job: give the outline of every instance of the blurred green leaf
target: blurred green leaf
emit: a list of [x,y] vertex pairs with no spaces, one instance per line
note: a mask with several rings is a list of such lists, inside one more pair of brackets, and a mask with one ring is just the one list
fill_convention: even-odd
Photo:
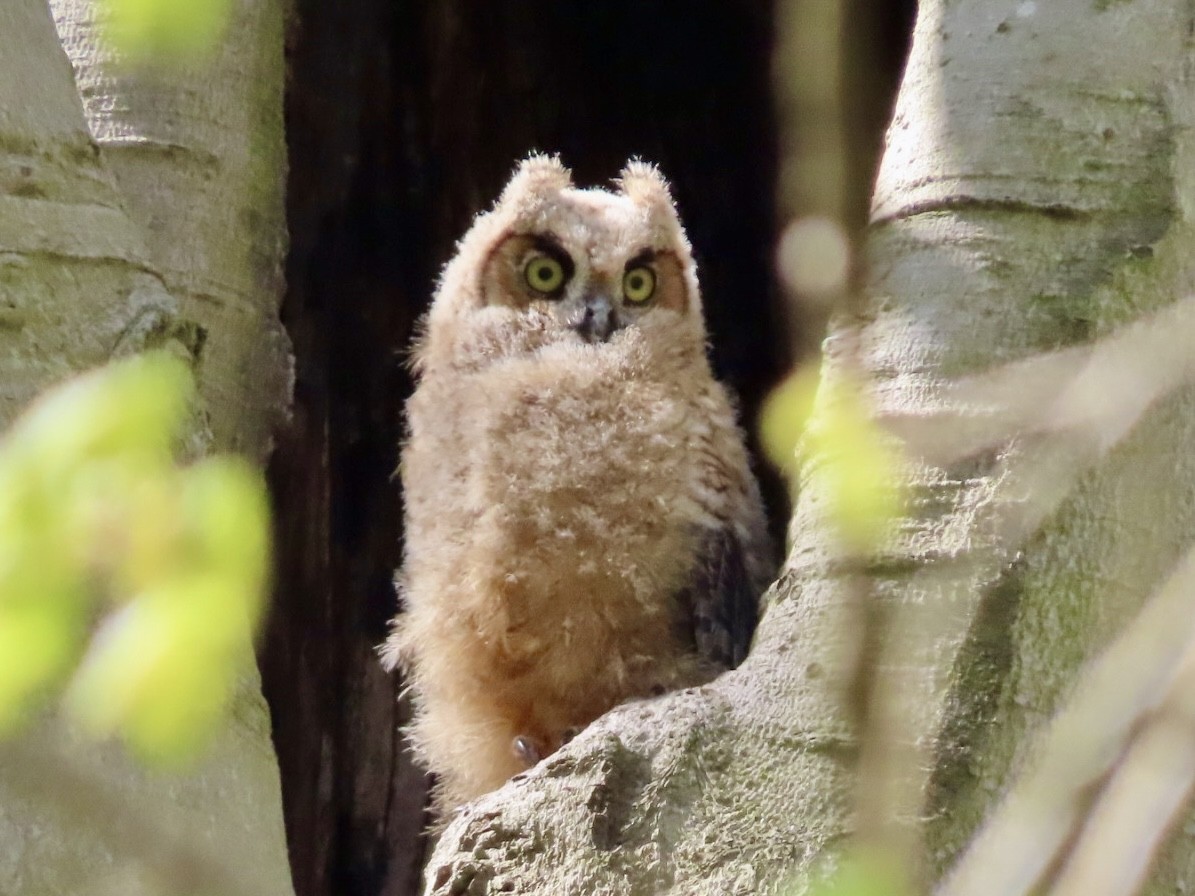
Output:
[[842,857],[833,871],[822,875],[809,890],[810,896],[909,896],[909,888],[905,871],[900,864],[881,852],[874,850],[859,850]]
[[0,577],[0,735],[11,732],[47,697],[51,687],[60,683],[73,664],[83,641],[88,606],[86,582],[79,564],[72,558],[71,544],[62,544],[53,507],[17,487],[10,477],[0,476]]
[[763,405],[760,421],[760,435],[763,448],[769,459],[791,479],[795,479],[798,472],[797,447],[813,410],[819,381],[817,366],[808,365],[792,373],[768,395]]
[[265,590],[270,556],[269,531],[269,508],[261,473],[244,459],[230,456],[216,456],[201,461],[185,471],[182,492],[181,517],[189,523],[189,548],[203,567],[216,571],[241,584],[240,593],[246,597],[240,608],[255,623],[262,607],[258,598]]
[[26,602],[18,605],[0,605],[0,736],[11,734],[22,724],[26,722],[45,697],[50,686],[61,680],[75,660],[83,640],[83,616],[78,613],[62,612],[62,607]]
[[220,575],[193,575],[162,583],[157,589],[138,596],[104,620],[67,692],[66,709],[86,730],[99,737],[121,732],[132,749],[148,761],[171,763],[190,760],[206,742],[231,697],[241,660],[249,656],[250,621],[242,610],[248,601],[240,582]]
[[158,60],[191,59],[211,50],[220,40],[228,24],[232,6],[231,0],[106,0],[107,10],[106,24],[108,37],[120,51],[135,59],[153,58]]
[[839,372],[833,380],[819,381],[816,369],[807,366],[792,375],[771,394],[764,405],[760,436],[770,458],[782,468],[794,483],[804,461],[817,473],[819,490],[828,498],[828,515],[846,545],[855,552],[869,553],[879,545],[891,521],[902,513],[903,497],[899,487],[904,461],[894,439],[874,423],[864,390],[855,381]]
[[193,400],[194,387],[189,369],[182,361],[162,351],[130,358],[69,380],[39,398],[14,424],[4,438],[1,465],[13,471],[30,486],[42,485],[47,477],[65,477],[78,470],[80,462],[115,456],[129,463],[167,465],[171,461],[171,448]]
[[[67,689],[66,710],[86,729],[99,736],[122,734],[133,750],[151,761],[178,762],[192,757],[212,733],[251,654],[251,635],[260,617],[269,568],[269,519],[265,485],[259,472],[244,459],[213,456],[184,469],[176,466],[171,453],[195,396],[188,366],[162,352],[120,361],[71,381],[41,396],[0,441],[0,734],[12,731],[79,665]],[[87,633],[96,617],[102,618],[80,664]]]

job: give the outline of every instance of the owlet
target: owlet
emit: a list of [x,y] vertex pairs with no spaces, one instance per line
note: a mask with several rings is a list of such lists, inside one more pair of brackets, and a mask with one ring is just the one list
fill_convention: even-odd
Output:
[[446,267],[413,356],[418,385],[407,406],[408,436],[401,458],[406,540],[399,590],[405,605],[382,652],[389,666],[402,665],[414,695],[416,715],[409,733],[417,753],[438,778],[437,803],[442,812],[494,788],[557,748],[593,719],[625,700],[704,682],[743,659],[755,624],[758,597],[773,571],[763,512],[731,401],[710,370],[695,266],[665,180],[650,164],[629,162],[614,191],[573,188],[569,172],[554,158],[535,156],[520,165],[492,210],[478,217]]

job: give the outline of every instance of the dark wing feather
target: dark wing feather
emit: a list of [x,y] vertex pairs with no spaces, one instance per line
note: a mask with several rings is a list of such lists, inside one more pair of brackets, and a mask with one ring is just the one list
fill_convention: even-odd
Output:
[[705,659],[724,668],[735,668],[746,657],[757,620],[760,591],[751,577],[743,544],[729,527],[708,531],[703,538],[689,586],[682,593],[682,602],[687,605],[692,623],[692,636],[696,650]]

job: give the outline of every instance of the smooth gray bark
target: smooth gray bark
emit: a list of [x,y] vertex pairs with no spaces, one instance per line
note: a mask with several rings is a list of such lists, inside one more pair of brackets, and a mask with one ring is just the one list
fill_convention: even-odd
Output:
[[59,46],[44,3],[23,1],[4,5],[0,17],[0,167],[0,273],[3,277],[3,327],[0,334],[7,346],[0,359],[0,413],[6,422],[38,391],[69,373],[97,365],[137,337],[139,319],[172,317],[176,304],[150,270],[143,235],[125,213],[120,196],[87,132],[68,63]]
[[142,226],[153,263],[187,319],[205,331],[200,382],[217,448],[242,451],[264,462],[273,444],[272,432],[289,408],[291,381],[289,344],[277,316],[283,287],[281,267],[286,247],[284,195],[286,159],[282,117],[284,1],[232,4],[232,21],[211,54],[190,65],[166,60],[148,69],[125,66],[103,40],[94,20],[102,6],[91,0],[50,0],[61,41],[73,65],[89,128],[125,199],[131,217]]
[[[950,414],[968,428],[1004,412],[998,404],[956,406],[942,382],[1108,335],[1127,322],[1193,294],[1191,211],[1195,194],[1191,28],[1195,11],[1178,0],[1124,4],[926,3],[921,11],[914,50],[874,200],[875,287],[864,351],[884,413],[908,419]],[[938,564],[991,571],[955,593],[961,599],[954,640],[936,643],[921,682],[933,682],[923,721],[907,730],[933,756],[926,834],[930,870],[941,870],[982,822],[996,795],[1033,754],[1038,732],[1073,689],[1079,669],[1123,627],[1190,546],[1195,525],[1192,390],[1184,386],[1160,398],[1129,432],[1107,440],[1076,429],[1014,433],[945,468],[925,469],[918,481],[926,508],[943,508],[920,519],[907,537],[939,552]],[[1155,880],[1159,891],[1175,881],[1169,861]],[[1038,396],[1043,405],[1065,393]],[[1010,393],[1004,405],[1027,399]]]
[[[861,370],[882,416],[916,439],[928,423],[947,419],[946,432],[987,426],[998,433],[966,456],[916,462],[909,471],[910,508],[887,548],[870,563],[845,560],[832,540],[820,457],[804,463],[788,559],[746,664],[706,687],[618,708],[520,780],[464,809],[448,827],[429,864],[428,893],[726,893],[765,892],[795,874],[794,888],[807,883],[813,859],[857,831],[923,852],[926,877],[934,879],[949,865],[1035,747],[1041,727],[1072,690],[1081,668],[1137,610],[1190,545],[1195,521],[1195,409],[1188,385],[1162,397],[1128,432],[1082,428],[997,431],[1015,394],[961,404],[951,381],[1107,335],[1134,318],[1195,292],[1192,49],[1195,13],[1185,0],[1091,3],[1084,0],[925,0],[874,200],[869,296],[852,319],[839,321],[826,345],[825,373]],[[1150,892],[1172,891],[1195,872],[1195,855],[1180,829],[1152,879]],[[858,678],[856,658],[866,667],[874,696],[861,717],[845,684]],[[1047,403],[1064,395],[1065,378],[1036,400]],[[861,642],[859,626],[879,627]]]
[[[198,360],[208,432],[197,432],[191,449],[239,447],[262,459],[269,446],[269,428],[284,412],[288,367],[276,314],[281,288],[283,147],[281,128],[281,3],[258,4],[238,35],[237,49],[256,67],[251,76],[230,65],[185,79],[207,79],[186,98],[215,97],[220,101],[199,115],[182,100],[183,87],[166,88],[149,73],[130,76],[105,94],[110,107],[134,122],[121,133],[149,161],[109,165],[107,144],[93,142],[71,71],[44,0],[11,0],[0,6],[0,345],[0,420],[7,423],[34,394],[62,377],[145,347],[164,346]],[[0,893],[186,893],[197,887],[226,893],[287,894],[292,893],[268,714],[255,674],[244,682],[226,726],[199,767],[179,776],[150,771],[130,760],[118,746],[84,742],[59,723],[49,722],[0,750]],[[221,132],[222,140],[205,143],[194,135]],[[75,50],[94,37],[74,35]],[[105,60],[90,72],[102,81]],[[156,94],[153,106],[140,101],[145,94]]]

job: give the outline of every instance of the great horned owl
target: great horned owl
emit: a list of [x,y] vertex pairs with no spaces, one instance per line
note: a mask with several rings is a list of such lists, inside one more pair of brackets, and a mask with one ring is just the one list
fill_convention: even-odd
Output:
[[415,696],[416,714],[410,733],[416,752],[438,777],[438,804],[442,811],[490,790],[555,749],[595,718],[622,701],[704,682],[744,657],[756,620],[757,600],[773,569],[760,499],[729,396],[710,372],[695,265],[664,178],[649,164],[629,162],[614,191],[573,188],[569,172],[554,158],[535,156],[520,165],[491,212],[479,215],[446,268],[413,357],[419,383],[407,406],[409,435],[400,460],[406,512],[405,562],[398,584],[405,606],[383,651],[388,666],[402,665]]

